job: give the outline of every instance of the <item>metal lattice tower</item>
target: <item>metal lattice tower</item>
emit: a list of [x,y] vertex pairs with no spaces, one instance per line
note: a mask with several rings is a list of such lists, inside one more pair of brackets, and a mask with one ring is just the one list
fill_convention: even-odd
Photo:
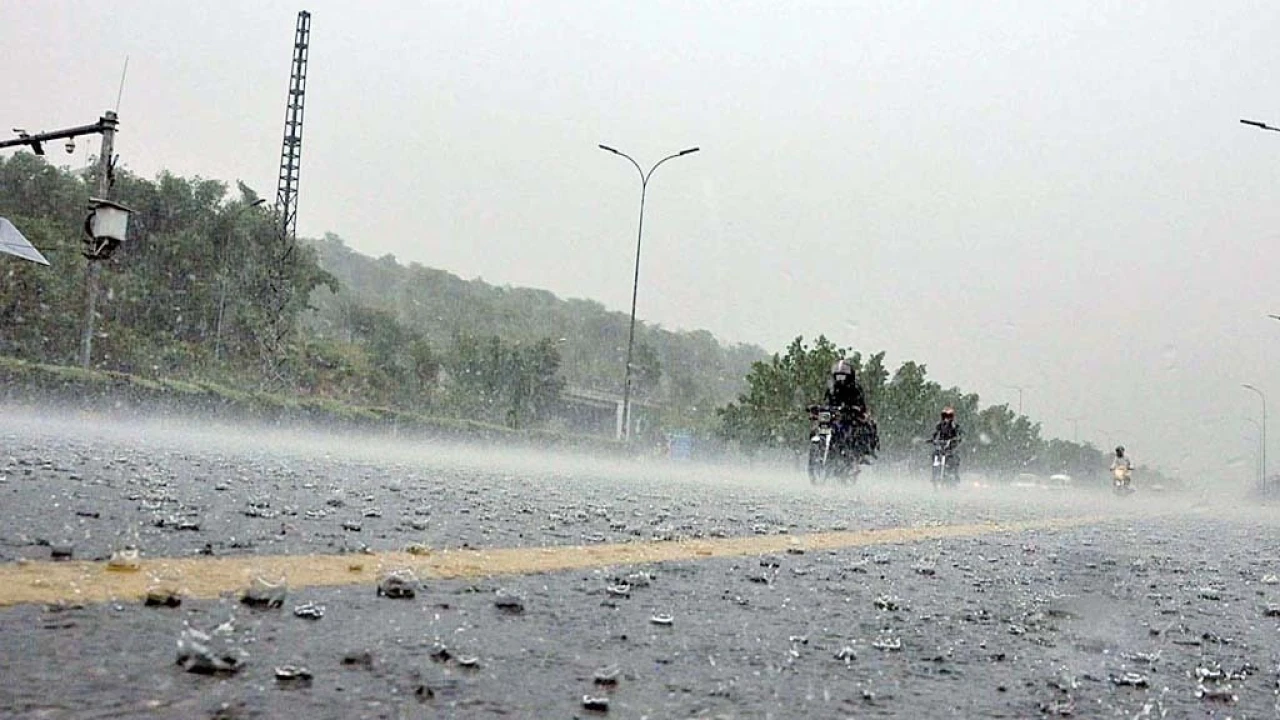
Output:
[[302,144],[302,139],[307,62],[309,52],[310,12],[300,11],[297,18],[291,76],[287,102],[279,172],[276,208],[281,225],[280,229],[283,241],[287,242],[296,237],[297,201]]

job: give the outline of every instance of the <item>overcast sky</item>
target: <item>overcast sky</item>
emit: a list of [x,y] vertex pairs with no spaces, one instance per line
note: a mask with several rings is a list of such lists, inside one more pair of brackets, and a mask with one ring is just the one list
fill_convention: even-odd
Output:
[[[778,349],[792,337],[825,332],[841,343],[926,363],[934,379],[980,392],[986,403],[1018,403],[1012,385],[1026,385],[1024,408],[1052,434],[1071,438],[1076,416],[1082,440],[1129,445],[1137,460],[1215,478],[1243,478],[1253,471],[1258,400],[1239,386],[1250,381],[1280,397],[1275,359],[1280,348],[1276,270],[1280,254],[1280,135],[1241,126],[1241,116],[1280,122],[1280,4],[1265,2],[881,2],[310,2],[313,19],[299,220],[302,234],[338,233],[357,251],[418,262],[494,283],[531,286],[628,309],[640,181],[630,164],[595,147],[610,143],[646,164],[693,144],[702,152],[664,164],[650,185],[639,299],[642,319]],[[147,176],[162,170],[247,183],[273,198],[296,5],[268,0],[218,2],[13,0],[0,7],[2,125],[37,131],[91,122],[115,103],[121,66],[130,57],[117,148],[125,165]]]

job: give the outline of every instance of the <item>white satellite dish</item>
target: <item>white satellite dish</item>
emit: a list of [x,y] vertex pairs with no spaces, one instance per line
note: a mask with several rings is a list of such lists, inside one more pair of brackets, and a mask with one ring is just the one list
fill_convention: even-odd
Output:
[[8,219],[0,217],[0,253],[7,253],[48,267],[49,262],[20,232]]

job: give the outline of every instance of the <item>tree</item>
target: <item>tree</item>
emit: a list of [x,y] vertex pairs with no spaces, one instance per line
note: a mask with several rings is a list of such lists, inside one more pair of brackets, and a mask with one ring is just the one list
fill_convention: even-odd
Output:
[[[794,445],[803,439],[808,428],[807,406],[820,400],[825,389],[831,366],[847,353],[836,346],[824,336],[819,336],[812,348],[805,345],[802,337],[797,337],[788,347],[785,355],[775,355],[768,361],[754,362],[746,379],[748,391],[718,411],[721,422],[721,436],[747,450]],[[860,365],[860,357],[854,356],[853,362]]]
[[632,364],[633,368],[632,375],[633,389],[638,396],[645,397],[657,390],[662,376],[661,363],[654,348],[648,344],[641,342],[636,345]]
[[555,343],[547,337],[531,344],[508,343],[496,335],[482,338],[466,335],[458,335],[444,365],[449,377],[449,394],[451,405],[467,415],[488,418],[500,417],[508,427],[517,428],[547,422],[559,400],[564,383],[559,376],[560,356]]
[[1089,474],[1091,469],[1105,464],[1094,448],[1058,440],[1041,440],[1040,425],[1011,411],[1006,404],[982,408],[979,396],[954,387],[945,389],[928,378],[926,366],[908,360],[890,375],[884,365],[884,352],[867,355],[840,349],[821,335],[810,348],[798,337],[788,347],[785,354],[754,364],[746,377],[747,391],[717,411],[719,436],[750,452],[778,448],[800,451],[810,424],[804,407],[822,395],[832,363],[845,356],[854,367],[879,426],[881,438],[880,462],[925,462],[926,449],[921,442],[930,435],[943,406],[955,408],[958,421],[966,431],[966,441],[961,448],[967,468],[1006,476],[1022,472]]

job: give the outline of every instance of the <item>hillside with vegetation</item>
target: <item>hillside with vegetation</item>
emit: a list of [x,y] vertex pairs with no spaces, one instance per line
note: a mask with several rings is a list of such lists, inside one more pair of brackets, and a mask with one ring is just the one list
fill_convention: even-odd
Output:
[[[166,173],[148,180],[122,170],[113,177],[113,198],[134,209],[129,240],[103,268],[93,367],[146,377],[186,379],[499,423],[512,427],[554,426],[553,407],[566,389],[618,393],[622,385],[629,317],[589,300],[563,300],[544,290],[496,286],[423,266],[361,255],[333,235],[302,243],[282,261],[272,213],[249,188],[201,178],[184,178]],[[50,269],[6,258],[0,266],[0,354],[27,361],[63,365],[75,365],[83,317],[85,261],[80,254],[80,238],[93,175],[58,168],[27,152],[0,159],[0,215],[10,218],[54,262]],[[751,363],[766,356],[758,347],[722,344],[705,331],[677,332],[642,323],[637,327],[633,387],[638,400],[655,406],[667,427],[711,427],[715,407],[734,398]],[[275,349],[272,339],[280,326],[290,330],[285,343]]]
[[[164,173],[152,180],[119,170],[113,180],[113,198],[135,209],[128,242],[104,265],[92,368],[140,377],[359,407],[378,407],[422,417],[457,418],[515,429],[559,430],[566,397],[617,392],[622,386],[629,316],[587,299],[563,299],[543,290],[498,286],[413,263],[361,255],[332,234],[282,252],[274,215],[248,187]],[[1091,446],[1041,438],[1039,425],[1002,405],[982,407],[977,395],[931,382],[924,366],[908,361],[890,373],[883,353],[861,354],[819,338],[811,347],[799,339],[773,357],[753,345],[724,345],[706,331],[673,331],[642,322],[637,328],[633,379],[635,396],[656,418],[649,431],[692,430],[708,444],[745,453],[797,453],[804,448],[808,419],[803,408],[820,397],[829,367],[838,356],[852,357],[881,425],[883,463],[920,464],[927,453],[918,440],[928,434],[940,406],[951,404],[970,433],[964,457],[968,467],[1007,476],[1021,472],[1097,474],[1107,457]],[[0,211],[54,262],[47,268],[0,256],[0,354],[21,362],[58,366],[75,365],[83,319],[86,262],[80,254],[80,239],[93,175],[57,168],[26,152],[0,159]],[[23,365],[9,365],[10,382],[21,375]],[[1151,470],[1143,475],[1167,483]]]

